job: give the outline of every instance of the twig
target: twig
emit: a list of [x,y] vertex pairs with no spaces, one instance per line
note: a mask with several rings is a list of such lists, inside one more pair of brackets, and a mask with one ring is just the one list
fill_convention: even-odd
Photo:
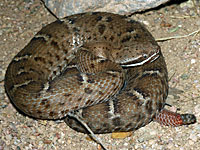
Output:
[[198,16],[170,16],[170,18],[180,19],[191,18],[196,18]]
[[173,74],[169,79],[170,82],[172,78],[172,76],[173,78],[176,73],[175,71]]
[[159,38],[155,40],[158,42],[164,41],[168,40],[180,38],[184,38],[192,35],[196,36],[200,31],[200,29],[197,30],[189,34],[180,36],[175,36],[171,37]]
[[58,20],[60,20],[51,10],[47,7],[44,1],[45,0],[40,0],[41,2],[50,14]]
[[89,135],[96,143],[100,144],[103,149],[103,150],[107,150],[105,146],[104,146],[102,142],[93,132],[89,127],[78,115],[73,113],[74,112],[69,112],[68,115],[69,116],[74,118],[78,120],[76,121],[78,121],[82,124],[80,125],[83,125],[90,134]]

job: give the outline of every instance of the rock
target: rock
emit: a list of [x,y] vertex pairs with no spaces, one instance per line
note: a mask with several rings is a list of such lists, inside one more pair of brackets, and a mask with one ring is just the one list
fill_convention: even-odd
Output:
[[86,0],[88,1],[82,0],[75,0],[77,1],[71,0],[58,0],[60,1],[54,0],[44,0],[45,3],[48,8],[60,18],[74,14],[85,12],[94,11],[103,11],[121,14],[123,15],[126,14],[130,14],[136,12],[142,11],[159,6],[160,5],[170,0],[106,0],[102,1],[94,0]]

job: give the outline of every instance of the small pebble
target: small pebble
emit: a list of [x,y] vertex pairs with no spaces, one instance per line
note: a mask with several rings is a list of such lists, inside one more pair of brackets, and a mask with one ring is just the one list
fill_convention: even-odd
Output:
[[191,64],[197,63],[196,62],[196,60],[195,59],[191,59]]
[[157,135],[158,134],[156,130],[154,130],[150,132],[150,135],[154,136],[152,135]]
[[197,18],[196,25],[200,26],[200,20],[198,19]]
[[174,146],[173,143],[169,143],[167,146],[168,149],[173,149]]
[[197,114],[197,116],[200,116],[200,110],[199,112],[200,108],[200,104],[196,105],[194,108],[195,114]]
[[31,140],[35,140],[36,138],[36,136],[29,136]]
[[155,144],[155,141],[153,140],[149,140],[148,144],[151,145]]
[[180,147],[180,150],[186,150],[182,147]]
[[181,77],[184,81],[185,80],[189,79],[189,75],[187,74],[182,74]]
[[124,143],[124,146],[128,146],[129,144],[128,143]]
[[190,140],[188,141],[189,145],[194,145],[194,141]]
[[193,141],[196,142],[197,140],[197,136],[193,133],[192,133],[189,138]]
[[6,135],[6,138],[9,142],[12,138],[12,136],[10,135]]
[[43,144],[49,144],[53,141],[49,140],[46,140],[46,138],[43,142],[45,143]]

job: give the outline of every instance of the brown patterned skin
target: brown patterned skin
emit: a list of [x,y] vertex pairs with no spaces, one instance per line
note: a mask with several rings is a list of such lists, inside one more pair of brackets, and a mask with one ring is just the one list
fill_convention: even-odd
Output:
[[[164,106],[168,91],[168,83],[167,70],[165,62],[163,57],[160,52],[160,57],[156,61],[140,66],[127,69],[126,84],[122,90],[113,99],[103,103],[92,106],[76,111],[75,110],[75,114],[78,114],[80,117],[89,127],[94,133],[105,133],[118,132],[133,131],[141,127],[146,125],[153,120],[156,114],[162,110]],[[68,116],[64,121],[73,129],[80,132],[89,133],[85,129],[74,119]]]
[[[150,33],[139,23],[126,17],[109,13],[86,13],[70,16],[52,23],[42,28],[28,44],[28,45],[17,54],[9,65],[6,72],[5,79],[5,87],[7,95],[17,108],[26,114],[33,117],[41,119],[59,119],[65,117],[69,112],[97,104],[108,100],[120,92],[126,80],[126,69],[121,68],[125,66],[129,67],[136,64],[139,65],[153,61],[159,55],[160,49]],[[150,102],[149,107],[153,105],[153,110],[149,109],[149,115],[146,119],[142,117],[137,118],[146,122],[163,106],[163,99]],[[137,106],[141,105],[139,102],[134,109],[138,111]],[[160,81],[155,80],[155,82],[159,82],[157,86],[160,86]]]

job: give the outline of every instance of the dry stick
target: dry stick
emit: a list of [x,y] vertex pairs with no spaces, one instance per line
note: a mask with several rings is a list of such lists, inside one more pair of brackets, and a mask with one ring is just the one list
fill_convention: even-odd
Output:
[[192,16],[186,15],[184,16],[171,16],[169,17],[175,19],[179,19],[192,18],[197,18],[197,16]]
[[90,138],[91,136],[92,138],[96,143],[100,144],[103,149],[103,150],[107,150],[105,146],[104,146],[102,142],[93,132],[89,127],[78,115],[71,112],[69,112],[68,115],[69,116],[73,118],[77,119],[77,121],[79,121],[87,130],[90,134],[89,133]]
[[174,39],[187,37],[189,36],[198,34],[200,31],[200,29],[197,30],[189,34],[180,36],[175,36],[171,37],[161,38],[156,39],[157,43],[158,42]]
[[60,20],[51,10],[47,7],[44,1],[45,0],[40,0],[43,5],[47,10],[50,14],[58,20]]
[[170,82],[172,78],[172,76],[173,78],[176,73],[175,71],[173,74],[169,79]]

